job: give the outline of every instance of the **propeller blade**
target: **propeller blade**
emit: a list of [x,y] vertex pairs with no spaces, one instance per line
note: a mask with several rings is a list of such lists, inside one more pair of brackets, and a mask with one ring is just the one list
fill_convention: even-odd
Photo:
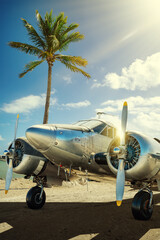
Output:
[[13,163],[12,159],[10,159],[9,164],[9,165],[6,176],[5,192],[5,194],[7,194],[11,183],[13,171]]
[[15,129],[14,142],[14,154],[15,152],[15,144],[17,131],[18,126],[19,114],[17,114],[16,125],[15,124]]
[[128,113],[128,107],[127,102],[124,102],[122,112],[121,120],[121,124],[122,136],[120,140],[120,145],[121,145],[119,149],[117,148],[115,148],[115,152],[117,152],[119,156],[119,163],[117,175],[116,184],[116,200],[117,206],[120,206],[122,203],[124,191],[125,179],[125,169],[124,171],[125,165],[125,139],[127,123]]
[[117,174],[116,185],[116,200],[117,206],[120,206],[122,202],[124,192],[125,178],[124,164],[124,160],[120,159],[119,161],[119,165]]
[[[17,130],[18,126],[19,114],[17,116],[15,128],[14,140],[13,143],[14,146],[13,153],[11,149],[10,149],[9,148],[9,153],[8,153],[10,158],[9,160],[9,164],[6,176],[5,192],[5,194],[7,194],[11,183],[13,172],[13,160],[15,156],[15,146],[16,138]],[[13,146],[11,145],[10,145],[10,148]]]
[[125,135],[127,123],[128,111],[128,107],[127,102],[124,102],[122,111],[121,122],[121,128],[122,132],[121,145],[124,146],[125,144]]

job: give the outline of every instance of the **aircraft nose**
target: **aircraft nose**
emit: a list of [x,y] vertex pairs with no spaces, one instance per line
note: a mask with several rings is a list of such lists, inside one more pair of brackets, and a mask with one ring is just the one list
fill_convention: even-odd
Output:
[[31,145],[33,145],[36,149],[40,150],[45,151],[49,148],[53,140],[54,136],[53,131],[52,132],[49,128],[38,126],[32,126],[26,130],[26,136]]

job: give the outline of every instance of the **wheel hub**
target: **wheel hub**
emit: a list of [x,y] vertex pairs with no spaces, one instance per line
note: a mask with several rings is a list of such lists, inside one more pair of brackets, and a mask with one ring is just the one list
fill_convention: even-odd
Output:
[[35,202],[36,204],[40,204],[42,202],[42,198],[40,198],[40,193],[37,193],[35,196]]

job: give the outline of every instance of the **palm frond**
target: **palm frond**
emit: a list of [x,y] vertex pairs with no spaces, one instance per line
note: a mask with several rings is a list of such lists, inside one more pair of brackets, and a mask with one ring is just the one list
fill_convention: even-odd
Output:
[[66,37],[63,41],[63,43],[67,42],[71,43],[69,42],[74,42],[79,41],[83,39],[84,39],[84,35],[83,35],[78,32],[73,32],[75,33],[72,33],[66,36]]
[[31,71],[36,67],[41,64],[44,60],[40,60],[42,61],[34,61],[30,62],[26,65],[25,66],[24,70],[20,75],[19,73],[19,78],[21,78],[27,73],[30,71]]
[[76,66],[71,64],[66,61],[65,61],[62,59],[56,59],[58,60],[62,63],[69,69],[73,72],[77,72],[82,73],[85,77],[90,78],[92,77],[87,73],[81,69],[77,67]]
[[[45,39],[47,50],[48,52],[52,52],[56,51],[59,47],[59,42],[58,40],[53,32],[54,22],[56,21],[54,17],[52,17],[52,11],[50,14],[46,13],[45,18],[45,20],[43,20],[41,16],[37,10],[36,9],[36,14],[38,22],[38,25],[40,30],[42,34],[44,39]],[[63,16],[60,15],[58,19]]]
[[50,34],[48,32],[48,28],[46,28],[46,26],[45,22],[42,18],[37,9],[36,12],[36,16],[38,23],[39,30],[40,30],[44,38],[46,38],[47,34]]
[[53,15],[51,13],[53,12],[51,11],[50,15],[49,13],[48,15],[48,11],[45,15],[45,21],[44,19],[45,28],[48,34],[51,35],[52,33],[53,24],[55,20],[55,18],[51,16]]
[[84,39],[84,35],[83,35],[78,32],[73,32],[75,33],[72,33],[66,36],[60,43],[60,45],[59,50],[61,51],[66,49],[71,42],[76,42],[81,40]]
[[56,36],[59,41],[62,41],[63,37],[63,34],[66,30],[68,26],[67,25],[67,17],[68,19],[67,15],[65,18],[61,18],[58,23],[56,27],[56,28],[53,29],[54,32],[53,32]]
[[57,51],[59,48],[59,42],[55,35],[51,35],[49,36],[48,37],[48,41],[47,39],[48,45],[48,51],[52,53]]
[[32,55],[36,55],[38,56],[44,52],[40,49],[36,47],[25,43],[15,42],[9,42],[8,45],[21,51]]
[[65,18],[64,19],[64,14],[62,11],[56,18],[53,22],[53,19],[48,19],[46,18],[50,16],[45,16],[46,22],[47,22],[50,34],[47,37],[48,51],[52,52],[56,52],[59,48],[59,32],[65,29],[66,29],[65,25],[67,21],[67,17]]
[[34,42],[37,47],[41,47],[44,51],[46,47],[45,43],[40,36],[36,31],[32,25],[28,23],[25,19],[21,18],[26,29],[27,29],[29,36],[32,41],[33,42]]
[[75,23],[70,24],[62,33],[61,36],[63,36],[69,32],[73,30],[79,26],[79,24]]
[[67,20],[63,21],[64,19],[64,12],[61,12],[56,18],[54,24],[53,22],[52,34],[56,34],[56,32],[61,22],[63,22],[63,24],[67,23],[66,22],[66,21]]
[[52,23],[54,21],[55,17],[53,15],[52,17],[53,11],[53,9],[51,9],[50,13],[46,12],[45,17],[45,21],[48,21]]
[[62,60],[67,63],[73,64],[75,67],[76,65],[85,67],[88,63],[88,61],[79,56],[76,56],[64,55],[59,54],[54,56],[56,56],[56,59]]

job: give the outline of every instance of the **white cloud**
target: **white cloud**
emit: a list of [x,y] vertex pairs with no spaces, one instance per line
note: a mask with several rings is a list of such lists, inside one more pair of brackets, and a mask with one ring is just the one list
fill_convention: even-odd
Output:
[[160,117],[160,113],[151,112],[147,113],[149,114],[142,112],[140,113],[136,116],[137,117],[133,119],[133,124],[136,126],[138,122],[138,128],[141,129],[145,129],[145,132],[149,133],[148,134],[153,136],[154,137],[158,137],[160,140],[160,120],[159,122]]
[[3,141],[4,140],[2,136],[0,134],[0,141]]
[[86,100],[82,102],[72,103],[62,104],[63,107],[72,108],[76,108],[87,107],[92,104],[87,100]]
[[[45,105],[46,94],[42,94],[38,96],[34,95],[31,95],[14,100],[12,102],[8,103],[4,103],[2,108],[0,110],[1,110],[7,113],[28,113],[32,110],[39,108]],[[56,99],[51,98],[50,100],[50,104],[53,105],[56,103]],[[54,92],[50,93],[53,94],[53,93]]]
[[63,76],[63,80],[68,84],[71,84],[72,82],[72,80],[70,76]]
[[56,93],[56,89],[53,88],[51,91],[51,95],[54,95]]
[[145,60],[137,59],[127,68],[127,67],[122,68],[121,75],[119,75],[115,73],[108,73],[105,77],[104,81],[101,83],[94,83],[91,88],[99,87],[103,87],[105,86],[113,88],[111,89],[116,89],[123,88],[129,90],[134,90],[138,89],[144,91],[152,87],[155,87],[160,85],[160,52],[159,52],[147,57]]
[[57,103],[57,99],[55,98],[51,98],[50,101],[50,106],[52,106],[56,104]]
[[94,82],[92,86],[90,87],[93,88],[104,87],[106,85],[103,83]]
[[[147,98],[144,98],[140,96],[136,96],[138,97],[130,97],[126,99],[110,100],[107,101],[101,104],[102,108],[100,109],[96,109],[96,112],[100,111],[108,113],[108,114],[113,113],[117,116],[119,116],[119,121],[120,123],[120,118],[124,100],[125,101],[127,101],[128,105],[128,129],[130,130],[134,130],[142,132],[150,136],[160,138],[160,98],[159,96]],[[106,114],[105,117],[106,119],[110,119],[109,118]]]
[[144,98],[140,96],[135,96],[137,97],[130,97],[126,99],[110,100],[107,101],[102,103],[101,105],[107,107],[103,108],[103,112],[105,109],[105,111],[112,112],[121,111],[123,104],[124,101],[127,101],[128,105],[129,111],[131,114],[135,114],[143,112],[146,113],[151,112],[160,113],[160,107],[159,109],[160,103],[160,98],[159,96],[147,98]]
[[[21,113],[29,113],[33,110],[37,109],[41,107],[44,107],[46,99],[46,94],[44,93],[40,95],[31,95],[21,98],[11,101],[13,102],[8,103],[4,103],[2,107],[0,110],[7,113],[14,113],[12,114]],[[78,108],[87,107],[92,104],[87,100],[79,102],[72,102],[64,104],[59,105],[57,99],[52,96],[55,92],[55,90],[54,89],[51,93],[50,104],[50,106],[57,104],[58,107],[66,108],[70,109],[71,108]]]

